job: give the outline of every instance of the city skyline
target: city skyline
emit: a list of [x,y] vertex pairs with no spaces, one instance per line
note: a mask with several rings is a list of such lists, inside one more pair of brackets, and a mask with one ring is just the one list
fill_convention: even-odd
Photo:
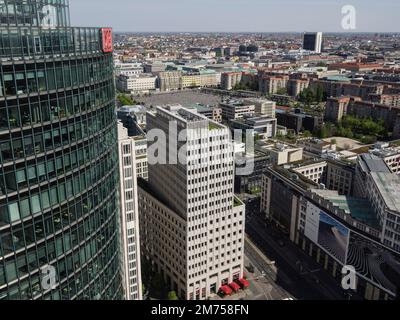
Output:
[[[384,0],[377,3],[370,0],[363,1],[359,0],[348,1],[342,0],[328,0],[323,2],[312,0],[285,0],[281,1],[273,0],[266,1],[262,0],[235,0],[235,6],[232,5],[232,1],[224,0],[213,1],[209,0],[184,2],[180,0],[165,1],[153,0],[142,2],[133,2],[126,0],[120,0],[112,2],[101,0],[86,0],[82,1],[70,0],[72,16],[72,22],[76,25],[88,26],[106,24],[114,28],[118,32],[298,32],[311,31],[334,32],[395,32],[400,29],[400,22],[396,18],[400,8],[400,4],[393,0]],[[341,24],[343,18],[342,7],[350,4],[356,8],[356,29],[346,30],[342,29]],[[243,12],[252,16],[251,20],[243,17]],[[91,15],[83,14],[91,11]],[[108,16],[103,16],[106,11]]]
[[[0,0],[0,300],[147,300],[153,315],[197,314],[234,316],[248,314],[247,300],[400,300],[400,72],[400,35],[396,13],[400,6],[395,0],[352,0],[247,0],[148,0],[144,1],[66,0]],[[170,307],[167,300],[197,300],[196,306]],[[204,305],[200,301],[233,302]]]

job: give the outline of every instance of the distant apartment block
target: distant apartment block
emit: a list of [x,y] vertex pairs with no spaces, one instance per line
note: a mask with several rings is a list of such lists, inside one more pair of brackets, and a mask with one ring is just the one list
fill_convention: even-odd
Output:
[[140,75],[133,75],[129,76],[125,75],[119,75],[116,79],[116,85],[118,89],[123,92],[129,92],[133,94],[145,93],[156,90],[156,81],[157,77],[142,74]]
[[332,63],[328,65],[328,70],[334,70],[343,69],[354,72],[366,72],[373,71],[382,67],[384,65],[381,63],[370,63],[350,62],[347,62],[343,63]]
[[158,86],[161,92],[162,91],[171,91],[178,90],[181,86],[181,80],[182,72],[178,71],[167,71],[163,72],[158,73]]
[[219,104],[219,106],[222,110],[222,117],[224,121],[234,120],[239,118],[243,118],[244,115],[250,115],[255,113],[255,105],[241,100],[227,100],[229,101],[224,101]]
[[144,71],[143,65],[140,63],[128,63],[116,62],[114,65],[115,75],[117,76],[121,75],[130,76],[142,74]]
[[324,178],[324,176],[326,173],[327,162],[325,161],[308,161],[293,167],[293,171],[303,175],[305,177],[310,180],[311,180],[315,183],[319,184],[323,182]]
[[194,105],[187,106],[188,109],[193,109],[198,113],[208,118],[209,119],[219,123],[223,122],[222,121],[222,109],[218,107],[215,107],[198,104],[194,104]]
[[383,120],[385,128],[389,131],[393,131],[395,128],[397,118],[400,114],[400,107],[395,107],[388,105],[379,104],[367,101],[356,101],[349,103],[346,113],[360,118],[371,118],[375,121]]
[[270,156],[269,162],[273,165],[282,165],[301,161],[303,158],[303,148],[295,146],[288,145],[281,143],[274,143],[268,144],[268,141],[264,145],[256,146],[256,150],[257,149],[261,150]]
[[375,94],[379,95],[383,93],[384,86],[380,84],[350,83],[350,80],[346,81],[342,81],[321,80],[315,79],[310,82],[310,88],[314,90],[318,87],[322,87],[323,91],[326,93],[327,97],[337,97],[346,96],[359,97],[363,100],[369,100],[371,94]]
[[166,69],[166,64],[158,62],[153,62],[155,63],[150,63],[144,64],[144,72],[147,73],[155,74],[161,72],[165,71]]
[[331,97],[327,99],[327,101],[325,109],[325,120],[330,121],[336,123],[340,121],[347,113],[347,107],[350,101],[350,97],[345,97],[335,98]]
[[294,130],[297,134],[302,131],[306,131],[313,132],[322,126],[323,122],[322,116],[303,113],[301,110],[297,109],[293,112],[277,109],[276,112],[276,117],[278,121],[278,125],[286,127],[288,129]]
[[371,102],[397,107],[400,107],[400,94],[371,94],[370,97]]
[[270,138],[275,137],[277,130],[277,119],[264,115],[260,115],[254,114],[252,115],[243,115],[243,117],[235,120],[230,120],[230,126],[232,130],[236,129],[243,130],[243,132],[251,132],[253,136],[257,137],[259,139],[266,139]]
[[322,140],[315,138],[308,138],[310,139],[305,139],[298,141],[298,145],[304,148],[304,151],[306,151],[314,154],[320,156],[331,151],[336,151],[336,145],[332,143]]
[[310,81],[307,79],[289,79],[288,82],[287,86],[288,88],[288,95],[292,96],[293,97],[298,97],[302,91],[303,91],[309,87],[309,85]]
[[289,76],[287,75],[264,75],[266,76],[261,76],[259,79],[259,89],[262,93],[269,94],[274,94],[279,93],[280,88],[281,89],[287,89],[287,85],[289,80]]
[[221,88],[225,90],[231,90],[237,85],[241,82],[242,76],[242,72],[225,72],[221,74]]
[[254,105],[255,107],[255,112],[259,114],[267,116],[275,119],[276,102],[267,100],[266,99],[256,98],[246,98],[248,99],[244,99],[244,101]]
[[323,40],[323,36],[322,32],[308,32],[303,34],[303,49],[306,50],[312,51],[316,53],[321,53],[322,51]]
[[189,88],[208,87],[217,87],[219,83],[219,77],[217,73],[213,70],[200,70],[197,72],[167,71],[158,73],[158,79],[157,81],[160,91],[170,91],[181,90]]

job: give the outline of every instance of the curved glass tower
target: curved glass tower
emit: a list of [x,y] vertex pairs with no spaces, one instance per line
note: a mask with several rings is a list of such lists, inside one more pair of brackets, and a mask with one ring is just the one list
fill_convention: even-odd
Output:
[[0,299],[117,299],[123,297],[120,270],[118,216],[118,154],[116,121],[114,111],[114,95],[111,36],[109,29],[84,28],[70,28],[68,0],[0,0]]

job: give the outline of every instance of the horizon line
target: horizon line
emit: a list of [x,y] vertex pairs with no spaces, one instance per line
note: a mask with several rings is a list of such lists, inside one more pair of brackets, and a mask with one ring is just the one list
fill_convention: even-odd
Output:
[[136,31],[116,30],[112,29],[116,33],[173,33],[225,33],[230,34],[234,33],[239,34],[249,34],[247,33],[254,34],[302,34],[305,32],[321,32],[327,34],[400,34],[400,31]]

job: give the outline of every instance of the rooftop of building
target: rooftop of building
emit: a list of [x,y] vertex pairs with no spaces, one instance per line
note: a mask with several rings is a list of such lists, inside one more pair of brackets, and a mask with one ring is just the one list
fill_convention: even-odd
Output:
[[331,81],[346,82],[350,83],[351,80],[347,77],[342,75],[331,75],[333,76],[329,76],[323,79],[326,80]]
[[146,112],[146,108],[142,105],[126,105],[116,110],[118,111],[130,113],[137,113]]
[[304,159],[288,164],[285,165],[285,166],[293,170],[298,170],[309,167],[322,166],[326,166],[327,162],[327,160],[321,159]]
[[327,97],[327,100],[330,101],[346,102],[349,102],[351,97],[349,96],[348,96],[332,97],[334,96],[330,97]]
[[250,106],[254,106],[252,103],[244,101],[244,100],[231,99],[229,100],[225,100],[220,103],[220,105],[221,105],[233,108],[242,107]]
[[273,122],[277,121],[277,119],[264,114],[252,113],[244,115],[243,114],[243,118],[239,118],[234,120],[231,120],[231,122],[241,123],[252,124],[267,122],[269,122],[273,121]]
[[371,172],[371,176],[379,190],[381,194],[384,199],[386,206],[391,210],[396,212],[400,212],[400,177],[394,173],[380,172]]
[[376,214],[372,208],[371,203],[367,200],[343,195],[339,195],[337,191],[317,189],[313,189],[312,191],[321,197],[330,202],[336,207],[343,210],[348,214],[354,219],[372,227],[372,228],[379,229],[379,222],[377,218]]
[[255,97],[251,98],[246,98],[242,100],[249,102],[250,103],[267,103],[276,104],[276,102],[266,99]]
[[177,104],[175,105],[170,105],[158,106],[155,111],[149,112],[155,117],[158,111],[163,112],[168,114],[176,119],[181,121],[187,123],[201,122],[208,123],[209,130],[222,129],[226,127],[216,122],[209,119],[201,114],[200,114],[182,106],[182,105]]
[[400,140],[394,140],[390,142],[390,146],[393,147],[400,147]]
[[364,153],[366,154],[361,154],[359,157],[361,166],[363,167],[365,171],[372,172],[392,173],[391,172],[389,168],[385,162],[379,157],[369,153]]
[[361,146],[363,147],[359,147],[355,149],[352,149],[351,152],[358,155],[361,154],[368,153],[370,148],[369,146]]
[[261,150],[254,150],[252,151],[237,153],[236,156],[242,159],[246,159],[246,161],[253,160],[261,160],[269,158],[269,155]]
[[213,107],[209,105],[199,104],[201,103],[197,103],[193,104],[188,104],[187,106],[183,106],[189,109],[195,109],[199,112],[201,113],[204,112],[211,112],[213,109]]
[[269,141],[261,141],[258,146],[261,150],[269,150],[277,152],[290,151],[303,150],[303,148],[301,147],[296,146],[282,143],[271,141],[269,144]]
[[319,184],[318,184],[298,173],[284,167],[280,166],[273,166],[272,170],[286,178],[299,187],[304,190],[307,190],[320,187],[319,186]]
[[375,148],[368,151],[374,155],[381,157],[387,157],[400,154],[400,149],[397,147],[387,147],[383,148]]
[[284,114],[289,115],[293,117],[301,118],[314,117],[315,115],[308,113],[302,112],[304,111],[296,112],[294,109],[293,111],[290,109],[284,110],[280,108],[277,108],[276,111],[277,114]]
[[306,139],[299,141],[302,144],[309,144],[317,146],[319,146],[323,147],[332,145],[332,143],[325,141],[321,139],[316,138],[312,138],[310,139]]
[[141,73],[139,74],[129,74],[131,75],[122,74],[118,75],[119,78],[132,79],[151,79],[156,78],[156,76],[152,74]]
[[194,122],[208,120],[207,118],[197,113],[183,107],[182,105],[178,104],[171,105],[167,104],[168,105],[159,106],[156,108],[157,112],[159,111],[167,113],[182,121],[189,123],[190,122]]

